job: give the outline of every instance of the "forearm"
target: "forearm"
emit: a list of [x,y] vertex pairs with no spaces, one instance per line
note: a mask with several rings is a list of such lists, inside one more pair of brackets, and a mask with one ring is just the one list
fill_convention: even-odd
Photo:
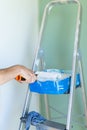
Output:
[[15,66],[13,66],[5,69],[1,69],[0,72],[0,85],[5,83],[13,79],[20,73],[20,69],[17,68],[20,66],[17,65]]
[[19,75],[22,76],[25,80],[24,81],[20,80],[17,80],[22,83],[24,82],[29,83],[30,83],[34,82],[36,79],[36,77],[32,70],[29,69],[24,66],[20,65],[14,65],[16,66],[12,66],[8,68],[2,69],[0,71],[0,85],[5,83],[11,80],[17,78],[15,77]]

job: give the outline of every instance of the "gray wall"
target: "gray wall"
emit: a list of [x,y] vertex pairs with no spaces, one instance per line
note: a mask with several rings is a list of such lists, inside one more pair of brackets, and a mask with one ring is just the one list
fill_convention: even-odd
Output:
[[[34,56],[34,52],[36,48],[37,43],[38,29],[38,15],[37,0],[0,0],[0,68],[2,68],[10,66],[16,64],[20,64],[24,65],[29,68],[32,68],[32,63]],[[27,89],[28,88],[28,84],[21,84],[17,82],[14,80],[11,81],[1,86],[0,87],[0,130],[17,130],[19,126],[20,119],[22,112],[23,107]],[[35,109],[39,110],[38,105],[38,98],[36,95],[35,98],[32,98],[32,102],[31,109],[37,108]]]

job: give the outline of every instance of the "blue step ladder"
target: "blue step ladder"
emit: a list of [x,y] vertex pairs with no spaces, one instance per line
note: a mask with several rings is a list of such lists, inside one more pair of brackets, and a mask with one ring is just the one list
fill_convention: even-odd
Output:
[[[44,10],[41,26],[39,35],[38,46],[36,51],[34,60],[32,68],[34,72],[37,71],[44,71],[44,63],[43,58],[43,54],[44,52],[41,45],[42,39],[43,34],[46,21],[47,17],[50,13],[53,8],[54,7],[58,5],[60,6],[63,5],[77,5],[78,10],[77,11],[76,25],[75,36],[74,45],[73,56],[72,65],[72,69],[70,72],[63,70],[58,70],[54,69],[54,70],[49,69],[45,70],[46,71],[56,71],[62,75],[66,75],[65,78],[64,78],[59,81],[59,79],[56,83],[56,81],[50,82],[45,82],[37,81],[29,85],[26,96],[23,110],[22,117],[23,119],[29,112],[29,110],[31,102],[32,95],[34,92],[39,94],[43,94],[44,96],[45,106],[47,119],[42,122],[38,122],[36,126],[36,130],[70,130],[72,126],[71,127],[72,113],[72,109],[74,96],[74,92],[76,88],[80,88],[82,91],[82,95],[84,110],[85,116],[84,114],[85,122],[84,128],[87,128],[87,109],[86,94],[84,84],[83,72],[82,67],[81,57],[79,49],[79,36],[81,20],[81,6],[79,0],[51,0],[46,6]],[[68,94],[69,96],[68,110],[66,118],[66,124],[61,123],[53,121],[50,118],[49,108],[48,103],[48,94],[54,94],[52,95],[58,94],[56,95],[64,94]],[[26,121],[20,120],[19,130],[26,130]],[[53,88],[57,88],[58,85],[59,87],[59,89],[55,89]],[[62,90],[60,89],[61,87],[62,84]],[[79,70],[77,74],[77,69]],[[33,125],[32,122],[31,125]],[[30,93],[29,91],[30,88]],[[39,62],[38,60],[39,58]],[[49,87],[50,85],[50,89]],[[40,67],[37,67],[38,66]]]

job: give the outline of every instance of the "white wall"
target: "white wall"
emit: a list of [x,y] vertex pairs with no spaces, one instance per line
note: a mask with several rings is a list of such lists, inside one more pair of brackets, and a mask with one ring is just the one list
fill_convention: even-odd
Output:
[[[21,64],[27,66],[28,68],[32,68],[32,63],[34,55],[34,49],[36,48],[38,31],[38,25],[37,20],[38,18],[37,13],[38,15],[37,6],[37,0],[0,0],[0,68],[8,67],[8,66],[16,64]],[[5,85],[0,86],[0,130],[17,130],[19,125],[19,122],[23,107],[26,93],[27,87],[29,85],[26,85],[18,83],[14,80],[8,83],[4,84]],[[32,109],[36,109],[39,110],[38,105],[38,97],[36,98],[33,97],[31,110]]]

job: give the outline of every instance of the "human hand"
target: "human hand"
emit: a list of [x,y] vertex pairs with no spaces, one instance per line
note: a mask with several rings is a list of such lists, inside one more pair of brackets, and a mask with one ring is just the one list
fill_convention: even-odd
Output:
[[31,69],[29,69],[24,66],[19,66],[20,71],[21,70],[19,75],[17,75],[15,79],[20,82],[23,83],[23,82],[30,83],[34,82],[36,79],[36,77],[34,73]]

